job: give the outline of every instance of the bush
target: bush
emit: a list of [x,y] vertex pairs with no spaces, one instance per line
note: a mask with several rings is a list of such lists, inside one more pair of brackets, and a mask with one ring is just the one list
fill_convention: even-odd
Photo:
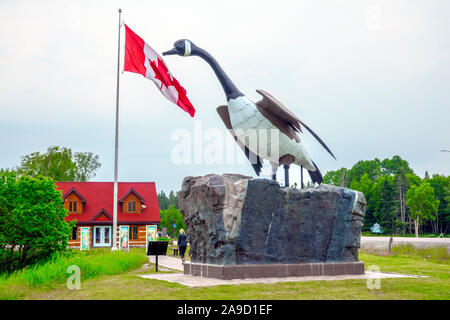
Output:
[[61,192],[57,190],[52,179],[45,177],[32,178],[25,176],[18,177],[14,172],[0,171],[0,271],[12,271],[26,266],[36,262],[48,259],[53,253],[66,250],[70,234],[75,222],[67,223],[64,219],[68,213],[63,205]]

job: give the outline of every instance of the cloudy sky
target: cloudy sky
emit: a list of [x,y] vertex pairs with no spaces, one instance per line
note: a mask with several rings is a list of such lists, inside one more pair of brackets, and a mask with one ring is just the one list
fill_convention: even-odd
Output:
[[[0,168],[11,168],[19,163],[21,155],[46,149],[53,145],[70,147],[74,151],[88,151],[98,154],[102,163],[95,181],[113,181],[113,171],[118,17],[117,9],[122,7],[124,21],[159,53],[170,49],[177,39],[187,38],[212,53],[240,90],[252,100],[260,99],[255,89],[264,89],[281,101],[319,134],[338,157],[336,162],[309,136],[305,134],[304,143],[310,155],[323,173],[343,167],[351,167],[357,160],[390,157],[397,154],[408,161],[418,175],[423,176],[425,171],[448,175],[450,170],[450,153],[439,151],[450,148],[450,1],[376,1],[260,1],[18,1],[1,0],[0,8]],[[165,60],[173,74],[185,88],[197,112],[194,119],[164,98],[150,81],[136,74],[121,73],[120,108],[119,181],[155,181],[159,190],[178,190],[184,176],[214,173],[237,173],[253,175],[252,167],[238,154],[236,163],[204,163],[178,164],[173,161],[173,150],[177,145],[174,132],[190,134],[192,143],[208,144],[208,130],[223,129],[223,124],[216,113],[216,107],[226,103],[222,89],[210,67],[198,57],[167,56]],[[292,179],[298,179],[299,171],[291,168]]]

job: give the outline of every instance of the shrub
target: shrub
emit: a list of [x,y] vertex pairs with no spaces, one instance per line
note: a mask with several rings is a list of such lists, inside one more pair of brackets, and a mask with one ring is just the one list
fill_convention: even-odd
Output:
[[0,262],[1,260],[0,271],[10,271],[23,267],[40,260],[50,257],[53,253],[66,250],[70,234],[75,222],[67,223],[64,219],[67,214],[61,199],[61,192],[57,190],[52,179],[45,177],[32,178],[25,176],[18,177],[14,172],[0,171]]

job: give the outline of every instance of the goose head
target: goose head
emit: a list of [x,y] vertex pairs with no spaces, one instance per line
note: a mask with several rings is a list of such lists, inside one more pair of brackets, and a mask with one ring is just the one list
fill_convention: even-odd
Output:
[[180,39],[182,40],[177,40],[174,44],[174,48],[168,51],[164,52],[163,53],[164,57],[166,55],[172,55],[187,56],[194,55],[197,48],[190,40],[184,39]]

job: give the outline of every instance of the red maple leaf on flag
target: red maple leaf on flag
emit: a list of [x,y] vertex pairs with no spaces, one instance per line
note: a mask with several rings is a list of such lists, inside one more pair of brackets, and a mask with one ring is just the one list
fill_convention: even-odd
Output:
[[149,60],[149,63],[155,74],[155,79],[161,80],[161,84],[160,89],[161,91],[164,84],[167,88],[168,87],[173,84],[173,78],[164,62],[158,57],[156,61]]

